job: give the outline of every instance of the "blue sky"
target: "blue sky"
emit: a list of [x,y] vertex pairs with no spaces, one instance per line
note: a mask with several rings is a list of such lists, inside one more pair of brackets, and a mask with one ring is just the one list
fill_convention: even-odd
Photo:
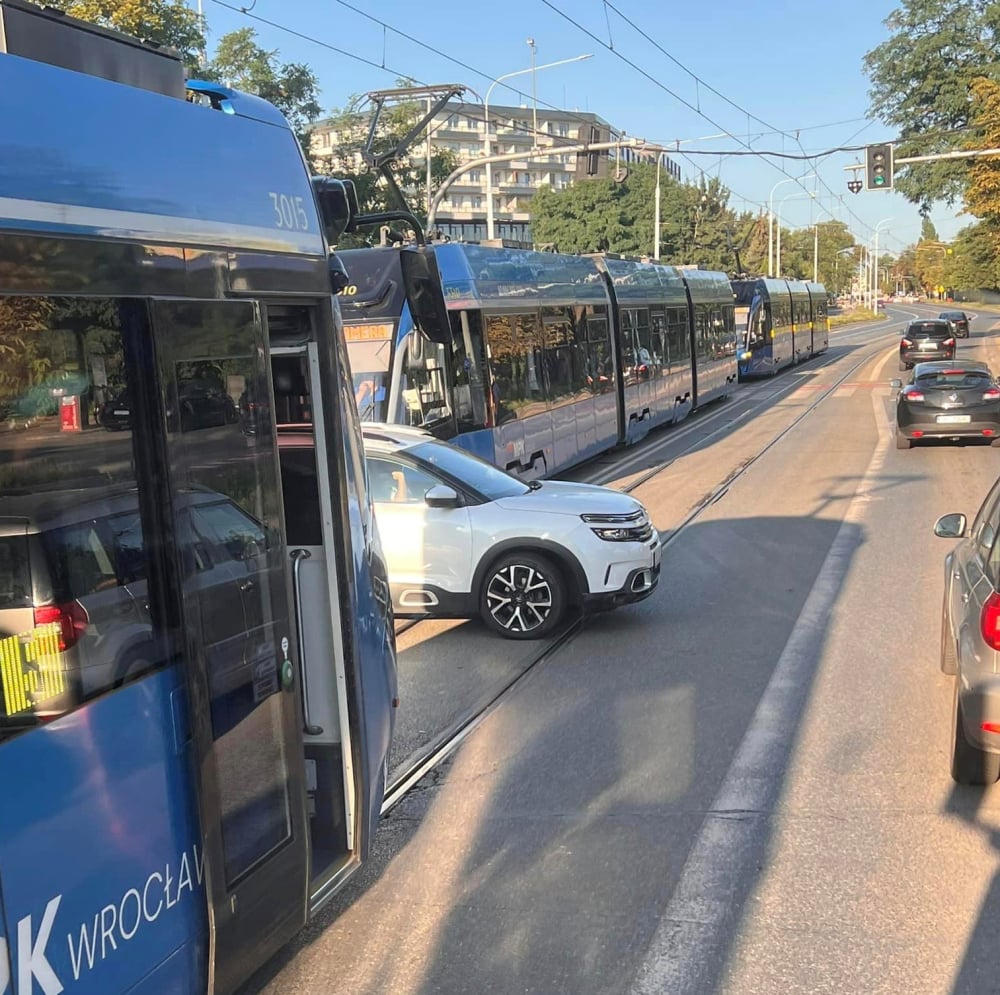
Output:
[[[345,105],[353,94],[391,87],[399,73],[426,83],[460,83],[470,88],[469,100],[484,95],[492,78],[531,67],[529,37],[535,40],[537,66],[590,53],[586,61],[535,72],[538,103],[593,112],[631,135],[668,145],[680,142],[682,177],[717,176],[732,192],[732,207],[756,210],[767,203],[777,182],[815,172],[819,177],[781,184],[773,193],[774,207],[787,229],[836,216],[863,241],[880,221],[880,250],[897,251],[920,237],[917,209],[896,193],[848,192],[846,165],[864,159],[858,152],[838,152],[813,161],[721,155],[747,148],[801,154],[892,139],[892,129],[867,118],[869,82],[861,67],[864,54],[888,36],[883,21],[898,4],[889,0],[844,0],[806,4],[789,0],[729,0],[660,4],[641,0],[507,0],[494,4],[471,0],[243,0],[248,14],[217,0],[200,0],[209,26],[209,46],[230,30],[251,25],[265,48],[278,50],[282,61],[308,62],[320,81],[324,110]],[[941,238],[949,239],[971,219],[940,203],[931,215]],[[490,103],[531,103],[531,75],[512,80],[522,93],[495,87]],[[462,61],[469,69],[418,45],[418,41]]]

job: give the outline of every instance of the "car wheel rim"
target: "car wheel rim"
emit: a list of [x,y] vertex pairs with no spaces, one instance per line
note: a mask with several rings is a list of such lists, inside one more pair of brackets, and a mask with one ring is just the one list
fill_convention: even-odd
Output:
[[491,616],[500,627],[511,632],[529,632],[542,626],[551,613],[553,601],[552,589],[546,577],[533,567],[522,564],[510,564],[495,573],[490,580],[486,593],[487,605]]

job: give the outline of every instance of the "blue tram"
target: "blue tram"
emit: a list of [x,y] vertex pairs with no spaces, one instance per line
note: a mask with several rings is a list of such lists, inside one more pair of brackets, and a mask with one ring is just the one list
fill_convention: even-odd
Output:
[[809,359],[827,350],[829,343],[828,299],[824,286],[817,283],[782,279],[761,278],[749,280],[735,280],[732,284],[736,302],[736,320],[740,343],[739,373],[741,380],[773,375],[786,367]]
[[[185,82],[181,62],[165,51],[16,0],[0,2],[0,442],[0,782],[4,786],[0,850],[0,994],[231,992],[299,928],[365,860],[381,809],[396,694],[395,651],[384,564],[366,487],[360,429],[328,254],[342,215],[335,184],[314,188],[292,130],[273,106],[219,86]],[[280,423],[296,424],[295,446],[286,450]]]
[[699,405],[727,392],[738,378],[732,289],[725,274],[673,268],[603,255],[575,256],[448,242],[427,250],[434,262],[430,278],[415,290],[406,274],[409,249],[356,249],[339,253],[351,280],[340,296],[360,412],[373,420],[421,426],[527,478],[548,476],[612,448],[637,442],[653,427],[679,421]]

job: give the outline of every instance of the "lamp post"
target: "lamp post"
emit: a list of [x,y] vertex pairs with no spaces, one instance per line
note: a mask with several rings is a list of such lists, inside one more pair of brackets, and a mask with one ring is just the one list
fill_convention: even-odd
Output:
[[[527,69],[520,70],[499,76],[491,84],[487,91],[484,103],[484,156],[489,157],[491,153],[491,147],[489,113],[489,101],[493,88],[503,81],[511,78],[545,69],[593,58],[592,54],[586,54],[538,66],[534,66],[534,46],[533,48],[532,66]],[[492,163],[486,162],[487,222],[487,239],[494,239],[494,216],[492,182]],[[532,139],[537,143],[537,119],[534,128],[535,134]]]
[[536,67],[535,65],[536,51],[537,51],[534,39],[529,37],[527,43],[531,50],[531,72],[532,94],[533,118],[533,139],[537,143],[538,126],[537,117]]
[[[777,227],[777,252],[775,270],[776,271],[773,275],[780,279],[781,271],[781,223],[780,212],[785,201],[797,197],[793,193],[786,196],[779,201],[779,210],[776,216],[778,224]],[[816,195],[810,191],[808,199],[814,199]]]
[[879,232],[882,226],[892,221],[892,218],[886,218],[876,224],[874,238],[874,260],[873,273],[874,271],[872,309],[874,314],[878,315],[878,254]]
[[815,177],[816,173],[811,173],[795,178],[788,178],[777,182],[772,188],[769,197],[769,210],[768,215],[769,219],[768,238],[769,236],[768,249],[768,277],[774,276],[774,220],[773,203],[774,193],[777,188],[785,183],[792,182],[798,182],[808,178]]

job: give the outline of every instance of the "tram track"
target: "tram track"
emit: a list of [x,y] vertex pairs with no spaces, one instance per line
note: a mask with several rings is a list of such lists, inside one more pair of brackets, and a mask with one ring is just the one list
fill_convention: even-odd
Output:
[[[553,637],[546,641],[518,674],[495,691],[488,700],[457,720],[403,763],[401,770],[387,787],[381,812],[384,817],[451,755],[466,738],[516,689],[529,679],[539,665],[570,643],[584,628],[584,617],[579,613]],[[885,349],[886,330],[847,370],[822,389],[812,401],[753,455],[744,460],[693,506],[678,526],[661,536],[661,548],[665,548],[714,504],[763,456],[775,447],[863,367]],[[683,450],[649,469],[621,490],[630,494],[666,470],[683,456],[704,445],[707,440],[731,429],[765,403],[774,402],[794,393],[801,383],[793,382],[767,394],[754,406],[714,430],[707,436],[700,436]],[[844,356],[823,354],[823,361],[810,369],[807,363],[799,371],[819,372],[842,360]],[[409,631],[426,619],[418,618],[401,623],[395,634]],[[608,467],[608,475],[617,473],[617,467]]]

